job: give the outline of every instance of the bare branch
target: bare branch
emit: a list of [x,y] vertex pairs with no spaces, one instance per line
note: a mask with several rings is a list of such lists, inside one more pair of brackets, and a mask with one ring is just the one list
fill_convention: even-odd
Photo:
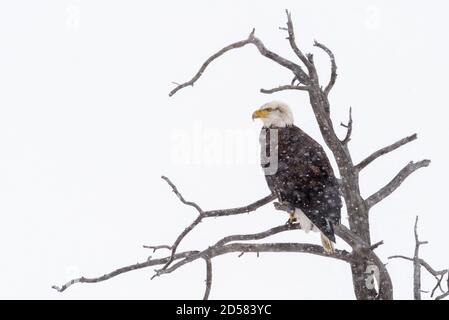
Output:
[[270,94],[281,91],[288,90],[297,90],[308,91],[309,89],[310,88],[306,86],[288,85],[285,85],[270,89],[260,89],[260,92],[266,94]]
[[430,266],[427,262],[419,257],[419,250],[421,245],[429,243],[426,241],[420,241],[418,234],[418,216],[416,216],[414,228],[415,247],[414,254],[413,258],[408,257],[400,255],[396,255],[388,257],[388,259],[401,258],[413,262],[414,268],[413,282],[414,286],[414,300],[421,300],[421,293],[424,292],[421,288],[421,267],[425,267],[425,268],[430,274],[434,276],[437,282],[431,293],[432,298],[437,288],[439,288],[443,292],[441,286],[441,282],[445,274],[447,274],[448,270],[437,271]]
[[307,253],[321,256],[334,258],[348,262],[353,260],[351,254],[345,251],[337,250],[333,253],[327,253],[320,245],[297,243],[259,243],[255,244],[247,243],[234,243],[221,246],[213,246],[199,253],[187,257],[174,264],[168,268],[157,273],[156,276],[158,276],[172,272],[186,264],[190,263],[200,258],[206,254],[212,257],[214,257],[233,252],[290,252],[296,252]]
[[[92,278],[82,277],[71,280],[62,286],[52,286],[52,288],[60,292],[64,291],[71,286],[77,283],[95,283],[105,281],[110,279],[121,274],[136,270],[142,269],[147,267],[164,264],[170,259],[170,257],[166,257],[160,259],[148,260],[144,262],[138,263],[120,268],[99,277]],[[174,259],[181,259],[193,254],[195,254],[199,251],[186,251],[175,255]]]
[[178,237],[175,241],[173,245],[171,247],[171,254],[170,258],[166,263],[161,269],[161,270],[165,270],[171,263],[174,260],[177,248],[181,242],[190,231],[191,231],[202,221],[203,217],[202,215],[198,215],[196,219],[186,228],[183,231]]
[[259,51],[261,55],[276,62],[282,66],[292,71],[301,83],[307,84],[310,82],[308,76],[302,69],[299,65],[282,57],[275,53],[267,49],[260,39],[254,36],[255,29],[253,29],[248,38],[244,40],[233,43],[223,48],[208,58],[202,65],[199,70],[192,79],[175,87],[169,94],[169,96],[173,96],[176,92],[185,87],[189,86],[193,86],[195,82],[199,79],[206,69],[210,63],[221,56],[228,51],[246,46],[248,44],[253,44]]
[[447,291],[447,292],[435,298],[437,300],[441,300],[448,296],[449,296],[449,291]]
[[194,207],[200,214],[203,214],[203,210],[200,207],[200,206],[195,203],[190,201],[186,201],[178,190],[176,186],[170,181],[170,179],[164,176],[160,177],[167,182],[170,186],[172,189],[172,190],[180,200],[180,201],[186,205]]
[[309,61],[313,66],[315,69],[314,62],[314,58],[313,54],[309,53],[307,54],[306,55],[306,56]]
[[293,25],[291,17],[291,13],[287,10],[286,9],[287,19],[287,30],[289,35],[288,38],[291,47],[295,53],[307,68],[309,71],[309,75],[313,75],[315,73],[315,69],[314,67],[298,47],[295,40],[295,37]]
[[203,300],[208,300],[210,294],[212,282],[212,266],[211,259],[207,257],[204,258],[204,259],[206,263],[206,285],[205,292],[203,298]]
[[254,44],[262,55],[276,62],[282,66],[292,71],[296,76],[300,82],[306,84],[306,85],[310,83],[309,77],[307,75],[299,65],[292,62],[267,49],[264,45],[261,40],[253,36],[251,39],[251,43]]
[[384,244],[384,241],[382,240],[374,244],[369,247],[370,250],[374,250],[378,248],[380,246]]
[[297,81],[299,86],[300,83],[296,76],[295,75],[291,82],[292,87],[293,86],[293,84],[294,86]]
[[437,288],[439,288],[444,294],[444,292],[441,286],[441,283],[444,277],[444,273],[443,275],[441,275],[438,279],[437,283],[432,290],[431,295],[431,297],[433,297]]
[[256,240],[260,240],[282,232],[301,229],[300,225],[298,224],[289,225],[285,224],[286,225],[277,226],[262,232],[252,234],[234,235],[227,236],[218,241],[214,246],[221,246],[231,242],[240,241]]
[[[201,258],[210,260],[214,257],[228,253],[235,252],[295,252],[308,253],[337,259],[349,262],[353,260],[353,256],[349,253],[343,250],[337,250],[333,253],[328,253],[319,245],[295,243],[260,243],[256,244],[240,243],[227,244],[236,240],[255,240],[264,238],[282,232],[290,230],[299,229],[299,223],[293,228],[285,225],[273,228],[263,232],[254,234],[230,236],[222,239],[212,246],[202,251],[188,251],[175,254],[172,261],[181,260],[172,266],[164,270],[157,270],[153,278],[162,274],[169,273],[188,263]],[[166,264],[173,257],[169,256],[164,258],[147,261],[120,268],[102,276],[94,278],[89,278],[83,277],[71,280],[61,287],[53,286],[53,288],[61,292],[65,290],[72,285],[78,283],[94,283],[104,281],[124,273],[156,265]]]
[[366,199],[366,204],[367,208],[371,208],[394,192],[410,174],[421,168],[426,167],[430,164],[431,160],[423,160],[418,162],[411,162],[404,167],[388,184],[372,195]]
[[171,250],[172,248],[171,246],[165,245],[151,246],[147,245],[143,245],[143,248],[150,249],[152,249],[154,253],[155,252],[160,249],[166,249]]
[[[369,247],[362,239],[352,232],[346,227],[342,224],[334,226],[334,233],[338,236],[351,246],[354,251],[361,253],[363,249],[369,249]],[[293,207],[284,203],[275,202],[274,205],[275,209],[280,211],[291,212]],[[291,225],[287,224],[277,228],[282,228],[293,229],[300,228],[300,224],[295,224]]]
[[349,118],[347,126],[342,123],[340,124],[344,127],[347,128],[347,132],[345,137],[342,141],[343,146],[344,145],[347,145],[349,142],[351,138],[353,126],[352,111],[352,107],[350,107],[349,112]]
[[412,261],[415,259],[401,255],[392,255],[394,256],[389,256],[388,259],[396,259],[398,258],[407,260]]
[[360,171],[372,162],[381,156],[393,151],[402,146],[417,139],[417,135],[416,133],[412,135],[404,138],[392,144],[377,151],[372,154],[355,166],[356,171]]
[[320,48],[326,52],[329,56],[331,61],[331,74],[329,82],[327,86],[325,87],[324,92],[326,96],[327,96],[333,87],[336,81],[337,75],[337,67],[335,59],[335,57],[332,51],[324,45],[320,43],[315,40],[314,45],[315,46]]
[[234,215],[252,212],[277,198],[275,194],[271,194],[267,196],[250,204],[246,206],[228,209],[212,210],[204,212],[204,217],[217,217]]
[[[447,269],[443,270],[437,271],[430,266],[426,261],[421,258],[418,259],[419,262],[431,275],[436,276],[440,276],[445,274],[449,271]],[[398,258],[414,262],[414,258],[409,257],[401,255],[392,255],[394,256],[389,256],[388,259],[394,259]]]
[[211,62],[219,57],[225,53],[233,49],[240,48],[252,42],[250,40],[254,34],[255,30],[253,28],[253,30],[248,38],[244,40],[233,43],[223,48],[216,53],[214,54],[206,60],[192,79],[182,84],[176,86],[169,94],[169,96],[173,96],[176,92],[185,87],[189,86],[193,86],[195,82],[199,79],[207,67]]
[[419,261],[420,264],[432,275],[436,277],[439,276],[444,275],[448,273],[448,271],[447,269],[441,270],[438,271],[434,269],[424,260],[420,258]]
[[416,216],[414,228],[415,243],[414,260],[413,258],[414,270],[414,299],[417,300],[421,300],[421,265],[419,259],[419,251],[420,245],[424,244],[424,242],[420,242],[419,240],[418,233],[418,216]]
[[245,213],[253,211],[276,198],[276,196],[272,194],[261,199],[249,205],[243,207],[230,209],[220,210],[203,211],[199,205],[194,202],[190,201],[186,201],[182,195],[174,184],[169,178],[163,176],[162,178],[168,183],[181,202],[187,205],[195,208],[199,213],[195,220],[186,228],[183,231],[177,238],[172,246],[165,246],[171,249],[171,258],[167,262],[160,270],[165,270],[172,262],[177,249],[182,240],[204,219],[202,218],[224,216]]
[[203,211],[199,205],[194,202],[190,201],[186,201],[175,185],[171,181],[168,177],[163,176],[162,178],[168,183],[181,202],[189,206],[195,207],[199,214],[193,222],[186,228],[183,231],[177,238],[172,246],[170,246],[171,250],[171,257],[163,267],[159,271],[165,270],[169,266],[173,260],[177,249],[182,240],[204,219],[202,218],[224,216],[245,213],[253,211],[276,198],[276,196],[272,194],[261,199],[247,206],[236,208],[221,210]]
[[[286,252],[306,252],[319,255],[326,256],[346,261],[352,261],[352,255],[345,251],[337,250],[333,253],[326,253],[322,247],[309,244],[290,244],[286,248],[285,243],[271,244],[267,247],[261,246],[259,250],[250,245],[247,248],[246,244],[240,244],[236,247],[224,248],[232,245],[228,245],[228,243],[236,241],[258,240],[266,238],[275,234],[291,230],[300,229],[300,224],[294,224],[292,225],[283,225],[269,229],[263,232],[253,234],[237,235],[228,236],[220,240],[214,245],[203,251],[181,260],[168,268],[156,270],[154,277],[159,276],[163,274],[170,273],[182,266],[193,261],[203,257],[205,255],[211,258],[225,253],[234,252],[240,252],[241,254],[245,252],[275,252],[287,250]],[[335,228],[338,235],[341,233],[339,228]],[[343,235],[342,238],[346,238],[348,236]],[[347,229],[346,229],[349,233],[351,232]]]
[[[356,263],[369,262],[372,264],[376,265],[379,271],[379,281],[380,279],[379,287],[378,298],[387,299],[392,299],[393,291],[391,279],[385,266],[378,256],[372,251],[383,243],[383,241],[379,241],[373,245],[365,242],[361,237],[350,230],[342,224],[333,226],[335,234],[348,244],[350,245],[356,255],[353,256],[357,259]],[[278,210],[287,211],[292,211],[289,207],[276,202],[274,207]],[[293,224],[290,228],[296,228],[297,224]]]
[[162,180],[163,179],[169,184],[173,191],[177,196],[183,204],[194,207],[199,213],[196,219],[186,228],[183,231],[177,238],[172,246],[170,246],[171,250],[171,254],[170,258],[162,268],[162,270],[166,269],[174,259],[177,248],[186,235],[191,231],[202,221],[204,212],[195,202],[186,201],[175,185],[171,182],[169,178],[162,176]]

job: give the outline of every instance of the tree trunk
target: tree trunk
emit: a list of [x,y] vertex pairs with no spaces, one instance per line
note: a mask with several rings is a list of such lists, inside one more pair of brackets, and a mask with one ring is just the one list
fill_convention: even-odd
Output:
[[[334,130],[329,114],[330,107],[327,95],[322,91],[317,82],[313,89],[309,91],[309,98],[323,137],[327,145],[331,150],[337,163],[341,179],[341,191],[347,208],[350,230],[364,240],[366,244],[371,245],[369,222],[369,210],[360,194],[359,182],[357,169],[355,168],[347,146],[337,136]],[[381,290],[380,287],[378,292],[373,284],[373,279],[374,275],[370,272],[370,263],[366,257],[360,257],[358,262],[351,263],[351,268],[354,290],[356,298],[360,300],[390,299],[390,294],[385,292],[391,290]],[[383,297],[378,293],[383,291]]]

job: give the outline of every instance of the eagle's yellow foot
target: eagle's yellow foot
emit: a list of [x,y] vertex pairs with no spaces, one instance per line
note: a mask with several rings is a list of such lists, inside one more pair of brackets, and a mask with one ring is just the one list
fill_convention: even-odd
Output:
[[298,215],[294,212],[289,212],[289,218],[286,224],[292,225],[293,224],[297,222],[298,220]]

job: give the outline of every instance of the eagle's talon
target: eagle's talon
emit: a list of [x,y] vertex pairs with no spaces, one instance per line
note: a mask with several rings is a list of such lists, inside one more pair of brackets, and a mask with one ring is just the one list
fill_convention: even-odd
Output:
[[294,211],[293,213],[289,213],[289,218],[286,223],[286,224],[290,225],[290,226],[294,224],[298,221],[298,217],[296,213]]

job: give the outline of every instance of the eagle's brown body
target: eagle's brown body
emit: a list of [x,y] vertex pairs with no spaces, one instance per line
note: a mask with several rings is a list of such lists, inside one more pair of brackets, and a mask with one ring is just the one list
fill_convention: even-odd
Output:
[[[271,158],[276,155],[270,154],[270,139],[275,133],[270,134],[270,130],[277,130],[277,144],[272,146],[272,152],[277,152],[278,162],[277,171],[265,174],[266,180],[270,190],[278,196],[279,201],[301,210],[314,225],[331,241],[335,242],[333,225],[340,223],[340,213],[342,204],[340,196],[339,185],[329,161],[322,147],[318,143],[299,128],[293,125],[282,127],[262,128],[261,133],[262,152]],[[263,169],[270,165],[262,163]]]

